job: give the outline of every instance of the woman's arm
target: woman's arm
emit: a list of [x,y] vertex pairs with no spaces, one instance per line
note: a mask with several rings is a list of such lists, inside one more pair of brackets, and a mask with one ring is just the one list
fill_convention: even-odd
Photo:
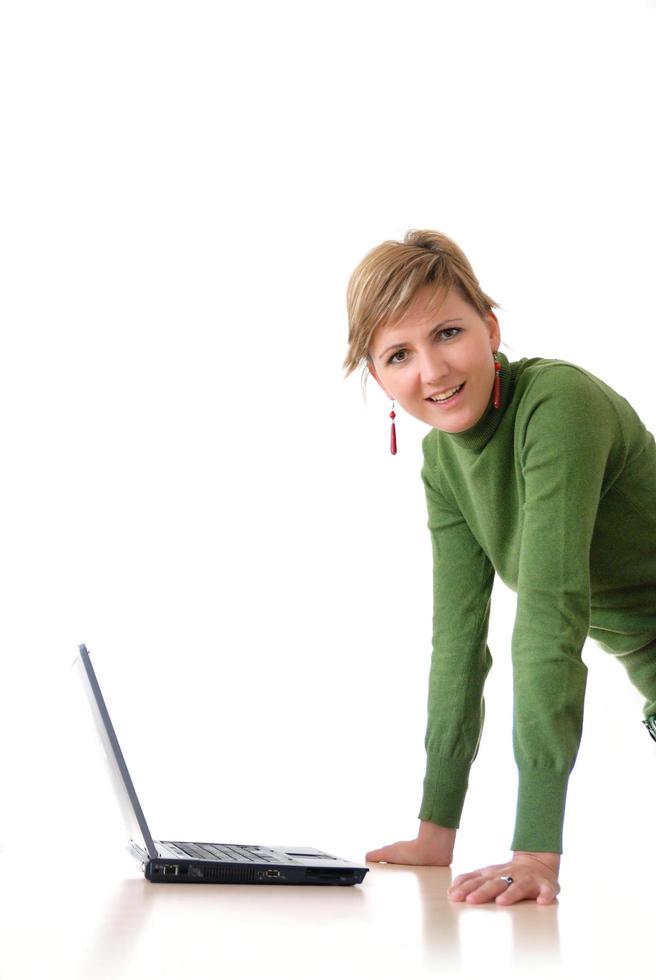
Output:
[[430,465],[430,442],[425,442],[426,461],[422,473],[426,493],[433,554],[433,637],[428,702],[428,719],[425,744],[427,757],[423,796],[419,818],[446,827],[458,827],[468,784],[470,767],[477,754],[484,720],[484,684],[492,662],[487,640],[494,569],[453,500],[435,485],[436,477]]
[[590,626],[590,550],[599,501],[621,469],[624,449],[621,427],[612,404],[596,383],[571,367],[550,368],[534,385],[530,407],[524,418],[518,417],[522,472],[525,494],[517,591],[519,597],[512,644],[514,687],[513,744],[520,777],[512,861],[493,865],[457,877],[448,894],[453,901],[512,903],[530,898],[543,905],[554,901],[559,889],[558,878],[567,783],[577,755],[581,733],[587,669],[580,656]]
[[[395,863],[447,865],[451,862],[455,837],[467,789],[470,766],[477,753],[484,718],[483,686],[491,664],[491,656],[486,643],[494,571],[490,562],[471,533],[459,510],[432,483],[429,464],[422,472],[426,490],[433,552],[434,583],[433,646],[429,683],[428,720],[426,739],[427,762],[418,836],[414,840],[398,842],[368,853],[367,860]],[[424,442],[425,453],[430,454],[430,443]]]
[[592,538],[601,496],[618,468],[618,458],[624,449],[621,430],[612,404],[595,382],[570,366],[549,367],[534,384],[529,415],[520,420],[521,462],[525,493],[517,588],[517,608],[512,640],[514,691],[513,745],[519,776],[517,811],[512,850],[557,853],[562,851],[562,829],[568,778],[577,756],[581,734],[587,669],[580,656],[590,625],[590,555]]

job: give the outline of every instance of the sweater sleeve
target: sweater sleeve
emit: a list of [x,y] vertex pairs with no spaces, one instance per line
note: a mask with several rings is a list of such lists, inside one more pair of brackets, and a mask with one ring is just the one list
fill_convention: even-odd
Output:
[[590,553],[593,531],[612,448],[623,438],[616,412],[603,390],[573,367],[547,368],[533,383],[528,410],[520,426],[520,461],[525,489],[517,588],[518,599],[512,642],[514,703],[513,744],[519,776],[516,819],[512,850],[562,852],[562,831],[568,778],[577,756],[581,734],[587,669],[580,656],[590,625]]
[[483,686],[492,661],[486,644],[494,571],[489,560],[472,534],[461,513],[431,483],[430,468],[425,464],[421,475],[425,484],[432,541],[434,586],[432,661],[429,680],[428,719],[426,738],[427,763],[422,802],[419,818],[447,827],[458,827],[467,789],[470,766],[477,753],[484,717]]

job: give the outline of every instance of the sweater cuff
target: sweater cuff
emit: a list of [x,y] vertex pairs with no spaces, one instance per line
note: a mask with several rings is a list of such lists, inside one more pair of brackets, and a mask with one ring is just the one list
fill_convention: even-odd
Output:
[[550,769],[520,770],[517,807],[514,837],[510,848],[514,851],[554,852],[562,854],[562,832],[569,772]]
[[437,758],[430,761],[424,781],[423,797],[419,816],[420,820],[430,821],[444,827],[458,828],[468,783],[470,764],[462,761],[443,758]]

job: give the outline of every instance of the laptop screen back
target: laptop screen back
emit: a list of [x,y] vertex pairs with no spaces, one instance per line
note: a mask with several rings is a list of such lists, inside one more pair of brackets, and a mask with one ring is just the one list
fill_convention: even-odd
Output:
[[106,755],[117,796],[128,832],[131,840],[145,848],[151,858],[158,857],[156,849],[137,796],[120,747],[95,674],[87,648],[83,643],[79,648],[79,657],[80,671],[101,741]]

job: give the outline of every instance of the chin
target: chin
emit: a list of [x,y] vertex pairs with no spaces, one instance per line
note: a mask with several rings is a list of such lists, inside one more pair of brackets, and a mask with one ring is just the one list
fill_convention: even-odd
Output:
[[438,425],[431,423],[433,428],[446,433],[456,434],[465,431],[474,424],[469,421],[464,422],[448,421],[445,420],[444,424]]

